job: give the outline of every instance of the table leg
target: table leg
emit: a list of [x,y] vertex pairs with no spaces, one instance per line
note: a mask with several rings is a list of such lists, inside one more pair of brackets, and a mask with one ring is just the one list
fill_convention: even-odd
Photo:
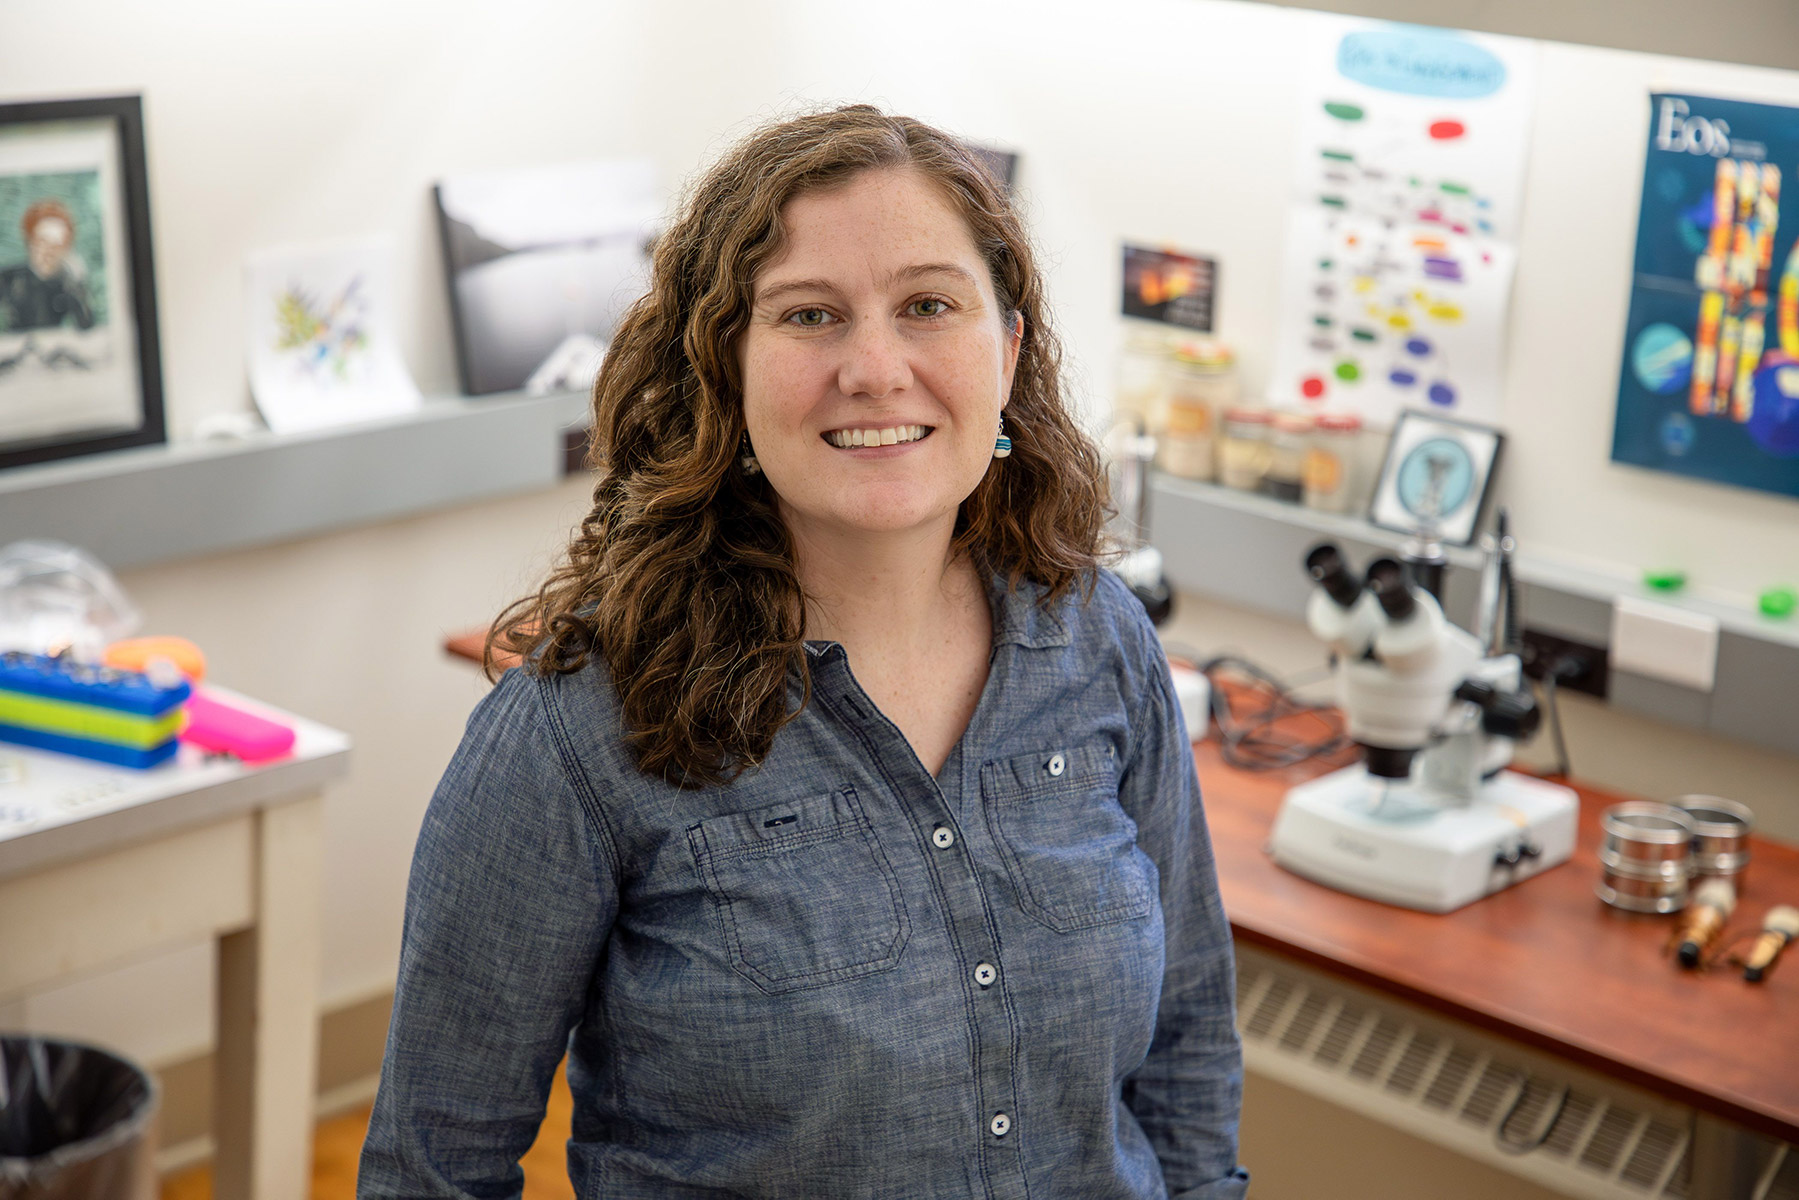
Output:
[[1692,1170],[1689,1200],[1749,1200],[1756,1195],[1764,1140],[1741,1127],[1702,1113],[1695,1113],[1691,1156]]
[[256,820],[254,925],[218,939],[218,1032],[214,1102],[215,1196],[220,1200],[305,1200],[310,1191],[318,1029],[317,994],[320,957],[319,898],[322,857],[322,798],[315,794],[262,810]]

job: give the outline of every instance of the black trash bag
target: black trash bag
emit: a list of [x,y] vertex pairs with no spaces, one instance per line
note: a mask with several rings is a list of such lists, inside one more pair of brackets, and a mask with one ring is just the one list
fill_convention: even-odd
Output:
[[156,1082],[134,1064],[95,1047],[28,1037],[0,1037],[0,1200],[132,1200],[153,1195],[155,1184],[151,1127],[160,1101]]

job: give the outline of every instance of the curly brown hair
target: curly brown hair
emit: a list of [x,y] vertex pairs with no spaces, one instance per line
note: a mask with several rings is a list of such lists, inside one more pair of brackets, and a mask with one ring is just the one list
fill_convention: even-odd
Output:
[[1023,315],[1023,335],[1006,415],[1013,453],[995,464],[960,508],[952,550],[965,554],[981,574],[1040,586],[1044,605],[1092,578],[1108,496],[1098,451],[1068,413],[1061,390],[1061,354],[1026,231],[1003,188],[961,141],[925,124],[859,104],[772,124],[742,140],[691,187],[676,219],[655,245],[650,289],[623,317],[594,386],[591,465],[599,474],[593,506],[546,583],[502,612],[487,640],[489,677],[498,647],[521,654],[530,670],[569,674],[602,656],[620,700],[627,736],[642,771],[685,787],[718,786],[765,759],[776,734],[810,699],[803,595],[790,539],[766,479],[743,472],[737,460],[745,432],[737,345],[749,322],[755,278],[783,249],[782,207],[799,194],[838,186],[868,169],[913,170],[937,184],[963,218],[988,268],[1001,313]]
[[75,220],[68,207],[54,197],[40,200],[27,207],[20,220],[20,230],[28,243],[34,235],[36,226],[42,221],[48,219],[59,219],[67,228],[72,236],[75,229]]

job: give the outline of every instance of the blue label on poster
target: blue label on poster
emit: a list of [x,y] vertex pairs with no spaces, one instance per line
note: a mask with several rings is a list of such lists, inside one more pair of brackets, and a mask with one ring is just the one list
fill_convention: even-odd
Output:
[[1660,93],[1652,97],[1630,309],[1619,378],[1613,460],[1769,491],[1799,496],[1799,237],[1799,204],[1793,197],[1799,170],[1799,108]]
[[1346,35],[1338,45],[1337,68],[1344,77],[1380,90],[1409,95],[1471,100],[1493,94],[1505,83],[1506,67],[1496,55],[1471,41],[1442,31],[1417,26],[1356,32]]

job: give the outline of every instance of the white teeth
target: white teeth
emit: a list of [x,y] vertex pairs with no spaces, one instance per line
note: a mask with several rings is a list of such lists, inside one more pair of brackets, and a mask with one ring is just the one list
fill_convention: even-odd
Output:
[[920,440],[929,428],[920,424],[878,429],[848,429],[828,432],[824,437],[831,445],[841,448],[868,446],[891,445]]

